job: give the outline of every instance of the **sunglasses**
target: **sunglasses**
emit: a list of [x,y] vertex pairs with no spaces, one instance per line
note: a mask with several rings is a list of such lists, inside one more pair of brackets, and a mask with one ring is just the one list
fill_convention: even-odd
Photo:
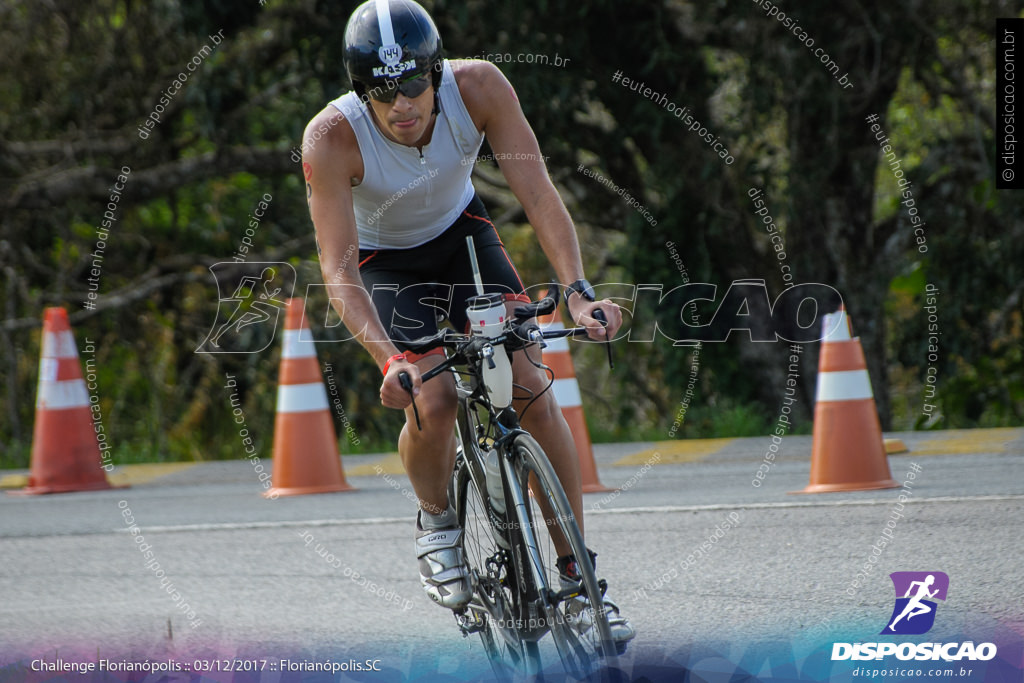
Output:
[[396,81],[388,81],[386,86],[378,86],[367,89],[368,97],[382,103],[392,103],[400,93],[411,99],[417,97],[427,90],[432,82],[430,74],[425,73],[396,84]]

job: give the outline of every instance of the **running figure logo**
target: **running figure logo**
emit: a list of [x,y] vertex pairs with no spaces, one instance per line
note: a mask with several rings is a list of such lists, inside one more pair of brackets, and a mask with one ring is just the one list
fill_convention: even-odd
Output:
[[949,583],[949,576],[943,572],[933,571],[931,572],[895,572],[889,575],[893,582],[896,595],[895,605],[888,624],[880,634],[919,635],[928,632],[934,624],[937,603],[933,600],[946,600]]
[[[289,263],[270,262],[247,264],[258,268],[251,272],[259,274],[238,276],[237,263],[221,262],[210,267],[218,284],[219,300],[216,320],[206,338],[196,349],[196,353],[257,353],[267,348],[273,342],[279,317],[294,286],[294,270]],[[221,285],[238,280],[230,296],[225,297],[221,291]],[[284,274],[291,274],[290,283],[285,283]]]

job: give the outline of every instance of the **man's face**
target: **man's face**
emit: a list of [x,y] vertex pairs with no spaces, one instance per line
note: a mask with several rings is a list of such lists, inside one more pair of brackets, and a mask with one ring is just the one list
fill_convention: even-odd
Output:
[[424,136],[431,121],[434,101],[434,89],[432,85],[417,97],[410,98],[401,93],[397,94],[393,102],[385,103],[370,98],[369,103],[375,115],[378,126],[383,134],[390,139],[403,145],[416,146]]

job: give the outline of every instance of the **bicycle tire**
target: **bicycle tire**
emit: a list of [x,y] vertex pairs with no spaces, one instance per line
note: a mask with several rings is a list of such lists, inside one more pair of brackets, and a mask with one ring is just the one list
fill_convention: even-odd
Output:
[[[487,494],[476,485],[484,482],[480,458],[466,458],[460,445],[452,480],[453,489],[451,493],[463,532],[464,552],[471,573],[474,597],[464,612],[460,624],[465,632],[478,632],[491,667],[498,680],[510,681],[534,674],[539,668],[539,651],[535,643],[524,641],[516,627],[517,601],[520,593],[515,578],[511,573],[508,551],[500,546],[494,538],[487,502]],[[470,471],[472,467],[478,470],[476,481]]]
[[[611,671],[617,662],[617,652],[604,606],[602,591],[574,514],[562,486],[542,448],[530,434],[521,433],[512,441],[517,480],[524,494],[525,511],[520,511],[518,524],[530,526],[537,544],[536,569],[541,585],[535,587],[538,596],[546,590],[549,597],[561,590],[553,530],[556,526],[563,535],[578,561],[583,595],[593,598],[582,603],[569,599],[557,605],[547,604],[548,627],[566,673],[575,678],[586,679],[599,670]],[[527,543],[525,535],[520,533],[515,541],[523,545]],[[527,482],[531,483],[532,496],[527,494]],[[544,514],[543,505],[549,506],[549,515]],[[533,556],[524,548],[525,557]]]

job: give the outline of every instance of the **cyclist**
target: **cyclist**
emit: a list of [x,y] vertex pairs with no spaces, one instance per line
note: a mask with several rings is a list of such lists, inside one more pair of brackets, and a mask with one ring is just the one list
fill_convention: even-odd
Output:
[[[504,294],[509,310],[529,297],[471,183],[471,172],[485,134],[513,193],[517,196],[561,282],[572,282],[565,294],[570,316],[596,340],[611,338],[622,323],[619,308],[609,300],[597,301],[584,275],[574,224],[546,172],[537,142],[509,82],[492,63],[474,60],[452,61],[443,58],[441,39],[429,14],[412,0],[369,0],[353,11],[344,34],[345,66],[354,90],[336,99],[309,122],[303,140],[303,169],[323,274],[331,300],[343,321],[382,369],[381,403],[388,408],[405,409],[407,420],[398,440],[399,453],[419,501],[415,543],[423,587],[436,603],[458,610],[472,598],[457,520],[446,494],[454,463],[456,400],[454,382],[445,374],[424,385],[420,374],[445,359],[440,347],[422,355],[398,353],[390,338],[392,328],[401,328],[410,339],[436,333],[440,312],[460,331],[466,330],[465,299],[475,293],[465,237],[472,234],[486,291]],[[539,397],[522,416],[522,422],[548,454],[582,527],[582,498],[577,458],[572,436],[550,391],[543,393],[549,378],[517,353],[512,367],[516,383]],[[614,638],[622,644],[636,633],[612,602],[606,601]],[[577,561],[566,546],[558,549],[562,582],[578,581]],[[410,375],[423,429],[415,427],[410,397],[398,379],[402,371]],[[607,317],[607,330],[592,315],[599,306]]]

